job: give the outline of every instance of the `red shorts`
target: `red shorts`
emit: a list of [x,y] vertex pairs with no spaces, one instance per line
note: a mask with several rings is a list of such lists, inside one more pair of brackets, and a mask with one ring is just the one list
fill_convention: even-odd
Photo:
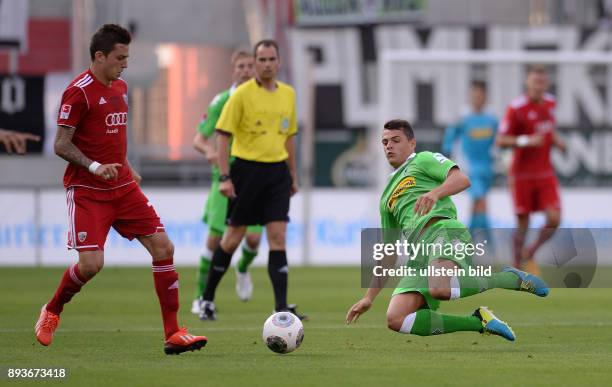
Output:
[[549,209],[560,209],[560,204],[559,187],[557,179],[554,175],[545,178],[533,179],[529,178],[523,179],[510,177],[509,181],[515,209],[515,213],[520,215],[534,212],[543,211]]
[[125,186],[109,190],[100,190],[77,186],[68,188],[66,192],[68,209],[68,248],[83,251],[103,250],[107,235],[111,226],[122,236],[131,240],[139,236],[151,235],[165,228],[152,205],[143,193],[138,185],[133,182]]

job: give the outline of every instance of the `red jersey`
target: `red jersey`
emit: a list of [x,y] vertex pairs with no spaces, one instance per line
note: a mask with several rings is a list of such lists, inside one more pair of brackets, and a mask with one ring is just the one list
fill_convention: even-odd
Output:
[[508,107],[499,128],[499,133],[512,136],[529,135],[538,133],[544,135],[544,145],[536,147],[514,147],[513,159],[509,174],[515,178],[542,178],[554,176],[554,170],[550,158],[550,153],[552,145],[555,126],[554,110],[556,103],[554,96],[545,93],[542,101],[538,102],[532,101],[526,94],[515,99]]
[[113,189],[131,183],[133,179],[126,159],[127,149],[127,116],[128,112],[127,93],[127,83],[121,79],[113,81],[110,86],[106,86],[96,78],[91,71],[87,70],[72,81],[63,94],[57,122],[58,126],[66,126],[76,129],[71,142],[87,157],[102,164],[121,163],[117,180],[105,180],[93,174],[86,169],[69,162],[64,175],[64,187],[81,186],[99,189]]

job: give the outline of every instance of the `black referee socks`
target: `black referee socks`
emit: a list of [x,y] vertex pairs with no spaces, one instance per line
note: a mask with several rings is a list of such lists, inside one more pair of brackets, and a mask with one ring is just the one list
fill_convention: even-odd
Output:
[[275,310],[279,311],[287,308],[287,298],[288,276],[288,267],[286,254],[286,250],[277,250],[273,251],[269,251],[268,269],[268,273],[272,283],[275,299]]
[[228,268],[231,261],[232,255],[226,252],[219,246],[214,252],[212,259],[207,281],[206,288],[203,294],[203,299],[207,301],[213,301],[215,296],[215,292],[218,285]]

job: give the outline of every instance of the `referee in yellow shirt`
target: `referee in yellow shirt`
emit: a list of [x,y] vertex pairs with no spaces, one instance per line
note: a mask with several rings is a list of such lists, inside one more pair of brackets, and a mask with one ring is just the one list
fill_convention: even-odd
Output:
[[[216,320],[214,299],[216,288],[230,264],[231,258],[245,234],[247,225],[256,224],[265,225],[269,248],[268,272],[273,286],[275,301],[275,311],[290,311],[302,319],[306,316],[297,314],[295,305],[287,305],[288,267],[285,246],[290,197],[298,191],[296,171],[294,136],[297,132],[295,91],[292,87],[277,80],[276,76],[280,65],[278,44],[272,40],[262,40],[255,45],[254,49],[256,78],[241,84],[234,92],[224,107],[217,125],[218,164],[220,171],[220,192],[229,198],[226,229],[219,246],[214,252],[206,288],[202,296],[200,319],[205,320]],[[229,143],[231,142],[231,155],[235,160],[229,169]]]

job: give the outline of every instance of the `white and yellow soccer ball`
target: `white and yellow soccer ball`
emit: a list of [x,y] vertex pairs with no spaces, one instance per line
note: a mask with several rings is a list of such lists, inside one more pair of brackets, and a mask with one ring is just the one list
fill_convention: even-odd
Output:
[[289,312],[276,312],[269,317],[265,322],[263,328],[263,340],[267,347],[274,352],[284,354],[292,352],[300,346],[303,340],[304,334],[303,324],[297,316]]

